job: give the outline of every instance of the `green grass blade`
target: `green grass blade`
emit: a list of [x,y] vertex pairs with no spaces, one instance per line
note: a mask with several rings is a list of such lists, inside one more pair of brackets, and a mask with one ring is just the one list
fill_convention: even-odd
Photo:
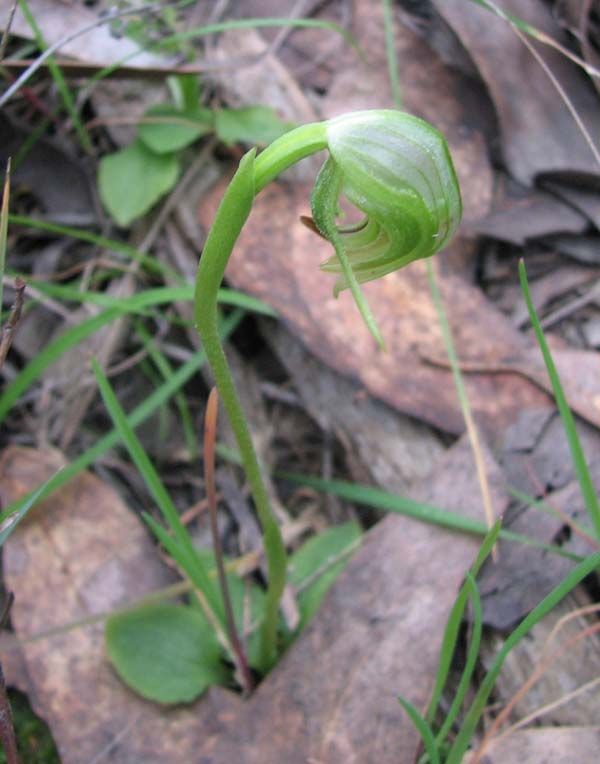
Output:
[[[19,512],[25,503],[29,501],[31,497],[41,491],[36,498],[40,500],[47,497],[57,490],[120,442],[120,434],[114,429],[72,462],[67,465],[44,485],[35,489],[24,497],[12,503],[0,513],[0,523],[4,521],[13,514]],[[198,352],[184,364],[174,372],[171,378],[160,388],[155,391],[130,413],[127,419],[129,426],[133,428],[138,426],[145,421],[177,391],[182,388],[205,363],[206,358],[203,352]],[[224,339],[238,326],[243,316],[242,312],[237,312],[226,319],[221,326],[221,334]]]
[[30,133],[23,140],[15,153],[13,163],[13,170],[15,171],[19,168],[38,141],[46,132],[52,123],[51,119],[47,118],[40,121]]
[[399,702],[411,720],[413,724],[419,733],[429,760],[427,764],[440,764],[439,756],[432,730],[427,722],[412,704],[401,697],[397,697]]
[[436,745],[440,748],[443,744],[451,729],[454,722],[458,715],[466,697],[477,661],[481,642],[483,616],[480,596],[473,575],[469,572],[466,577],[465,585],[467,588],[473,611],[473,619],[472,634],[463,671],[455,694],[449,710],[439,731],[436,736]]
[[[92,143],[76,109],[75,102],[62,73],[53,56],[47,58],[47,65],[66,110],[70,117],[82,147],[89,153],[93,150]],[[39,48],[43,52],[47,47],[43,35],[30,10],[26,0],[19,0],[20,7],[24,17],[32,30],[34,37]]]
[[[506,488],[507,493],[515,499],[531,508],[541,511],[559,520],[562,524],[565,520],[563,516],[553,507],[543,499],[537,499],[529,494],[511,486],[507,485]],[[583,535],[589,538],[590,543],[595,541],[590,534],[590,527],[586,528],[572,517],[569,517],[569,522],[573,528]]]
[[18,399],[41,374],[65,352],[79,343],[108,323],[122,315],[124,311],[114,309],[104,312],[73,327],[65,332],[32,359],[16,377],[8,384],[0,398],[0,422],[2,422]]
[[[73,286],[35,280],[22,276],[26,282],[48,296],[66,301],[94,304],[102,307],[123,309],[124,299],[100,292],[86,290],[82,291]],[[276,312],[268,305],[259,299],[230,288],[221,288],[218,293],[218,302],[222,305],[226,305],[243,309],[251,312],[270,317],[277,317]],[[171,287],[160,287],[146,290],[133,297],[143,302],[149,299],[151,304],[157,304],[152,301],[160,297],[159,302],[189,302],[193,300],[194,294],[194,285],[183,285]],[[141,297],[141,295],[154,295],[154,297]]]
[[2,204],[0,212],[0,310],[2,309],[3,297],[3,278],[5,273],[6,253],[8,225],[8,211],[10,192],[10,169],[11,163],[10,158],[7,163],[3,191]]
[[362,56],[362,51],[355,37],[348,31],[334,22],[316,19],[271,18],[249,18],[225,21],[192,28],[166,37],[150,49],[154,50],[168,49],[175,44],[195,39],[200,37],[231,30],[263,28],[314,28],[334,32],[340,35],[346,43]]
[[[493,524],[493,510],[487,475],[483,461],[479,435],[471,411],[470,403],[456,352],[451,328],[449,324],[434,267],[428,259],[426,264],[429,287],[436,311],[447,356],[449,360],[455,387],[470,444],[473,452],[478,480],[488,527]],[[394,40],[394,28],[393,5],[391,0],[382,0],[387,59],[390,83],[395,107],[401,109],[402,103],[398,66]]]
[[[29,387],[51,365],[62,355],[107,324],[129,313],[143,313],[144,309],[182,299],[191,299],[193,287],[165,287],[145,291],[128,298],[118,300],[118,307],[110,308],[89,319],[67,330],[30,361],[5,389],[0,398],[0,423],[4,420],[8,413],[19,398]],[[251,300],[245,296],[240,299],[239,293],[234,294],[229,290],[224,290],[223,297],[230,304],[252,304]]]
[[469,582],[469,576],[473,583],[484,562],[491,552],[497,541],[501,530],[501,524],[498,520],[486,535],[481,545],[476,559],[468,572],[467,579],[461,588],[449,615],[445,629],[440,650],[440,658],[434,687],[428,709],[427,716],[428,723],[433,723],[438,710],[440,700],[447,680],[455,650],[459,631],[463,616],[472,588]]
[[[484,523],[447,510],[371,487],[337,480],[328,480],[294,473],[278,472],[278,476],[296,483],[312,487],[335,495],[345,500],[414,518],[420,521],[461,532],[484,537],[490,530]],[[546,544],[524,535],[501,529],[498,536],[504,540],[517,542],[538,548],[578,562],[582,560],[581,556],[566,551],[556,545]]]
[[452,332],[447,316],[442,295],[438,285],[438,281],[433,263],[429,258],[426,264],[429,287],[436,311],[444,345],[452,373],[455,388],[459,402],[468,438],[472,449],[483,506],[488,527],[492,526],[494,514],[486,469],[484,464],[479,434],[472,413],[470,402],[457,355]]
[[392,97],[395,108],[402,109],[402,97],[398,69],[394,38],[394,29],[393,6],[392,0],[383,0],[384,25],[386,45],[386,54],[388,65],[388,71],[392,94]]
[[164,485],[141,443],[128,423],[127,418],[109,382],[97,361],[92,358],[92,366],[103,400],[123,443],[142,476],[147,487],[179,542],[183,544],[189,541],[189,537],[181,521],[178,513]]
[[46,481],[40,486],[23,501],[18,511],[11,515],[12,522],[0,532],[0,547],[4,546],[3,545],[16,528],[19,523],[40,498],[52,480],[54,480],[60,473],[60,469],[57,473]]
[[537,341],[542,353],[570,449],[574,467],[587,510],[590,516],[598,541],[600,541],[600,505],[577,433],[574,420],[561,384],[560,379],[538,318],[529,289],[524,261],[522,259],[519,263],[519,274],[521,286]]
[[[180,392],[174,394],[173,399],[179,413],[183,433],[187,448],[190,461],[194,460],[198,455],[198,448],[197,437],[189,407],[185,396]],[[150,335],[142,324],[138,323],[136,327],[136,331],[142,342],[150,358],[165,382],[173,375],[173,368],[165,356],[160,350]]]
[[166,276],[172,279],[177,283],[184,284],[185,281],[179,272],[165,265],[154,257],[138,250],[123,242],[95,234],[91,232],[21,215],[11,214],[8,219],[11,224],[64,236],[89,243],[104,249],[118,253],[133,261],[138,262],[150,273],[161,276]]
[[175,542],[172,548],[176,556],[175,558],[193,582],[199,586],[214,614],[218,615],[219,621],[223,623],[222,607],[215,589],[201,560],[194,549],[191,539],[160,477],[135,433],[128,423],[127,418],[109,382],[98,363],[93,358],[92,366],[103,400],[121,439],[173,534]]
[[511,23],[523,32],[537,39],[539,36],[538,30],[519,17],[501,8],[494,3],[487,0],[470,0],[475,4],[480,6],[496,15],[500,18]]
[[193,559],[189,554],[167,530],[153,517],[145,511],[142,516],[145,521],[158,541],[164,548],[173,560],[177,562],[182,570],[186,571],[194,566]]
[[485,708],[490,694],[507,656],[523,637],[571,591],[585,578],[600,567],[600,552],[588,557],[567,575],[563,581],[534,608],[530,613],[508,637],[481,684],[474,700],[448,755],[445,764],[460,764],[462,760]]

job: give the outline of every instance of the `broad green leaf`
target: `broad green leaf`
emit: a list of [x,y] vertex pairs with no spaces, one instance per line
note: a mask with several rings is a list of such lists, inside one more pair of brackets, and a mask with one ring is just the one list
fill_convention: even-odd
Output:
[[119,225],[124,227],[145,213],[176,184],[179,172],[179,165],[176,157],[172,154],[158,155],[149,150],[139,139],[130,145],[121,151],[105,157],[100,161],[98,181],[101,199],[107,210]]
[[214,118],[211,110],[197,107],[193,110],[183,111],[171,105],[161,104],[152,107],[145,112],[144,119],[138,127],[139,137],[148,149],[157,154],[166,154],[178,151],[189,145],[202,136],[213,131],[214,127]]
[[288,581],[299,591],[298,604],[300,612],[300,629],[304,628],[315,614],[327,592],[347,563],[351,552],[355,549],[361,536],[360,526],[353,521],[329,529],[310,539],[291,556],[288,568]]
[[228,674],[220,659],[221,650],[214,633],[205,620],[195,609],[181,605],[155,604],[108,618],[105,631],[106,647],[109,658],[122,680],[139,694],[148,699],[166,704],[190,702],[200,695],[211,685],[224,683],[228,678]]
[[174,90],[178,93],[175,101],[184,111],[190,111],[198,108],[201,96],[200,81],[198,74],[187,74],[185,75],[176,75],[173,79],[175,85]]
[[296,126],[294,124],[283,122],[271,108],[260,106],[251,106],[238,109],[223,109],[215,112],[215,130],[218,137],[222,142],[229,145],[241,142],[251,144],[266,145]]

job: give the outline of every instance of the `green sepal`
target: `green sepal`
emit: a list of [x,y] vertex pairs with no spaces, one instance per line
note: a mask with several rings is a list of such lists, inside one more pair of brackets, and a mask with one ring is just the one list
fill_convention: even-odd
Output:
[[[342,169],[329,157],[319,172],[311,197],[311,204],[314,222],[321,233],[334,247],[344,278],[344,285],[349,287],[362,318],[365,324],[379,345],[383,350],[384,342],[373,315],[356,278],[346,252],[345,246],[336,223],[339,209],[338,201],[343,181]],[[336,298],[341,288],[339,284],[333,289]]]

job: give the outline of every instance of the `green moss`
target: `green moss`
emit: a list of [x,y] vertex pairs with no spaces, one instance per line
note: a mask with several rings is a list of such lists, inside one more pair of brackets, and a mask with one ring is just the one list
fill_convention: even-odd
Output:
[[[34,714],[26,696],[14,690],[9,690],[9,697],[11,704],[19,751],[22,761],[28,764],[60,764],[58,753],[50,732],[46,724]],[[6,764],[6,759],[4,752],[0,749],[0,764]]]

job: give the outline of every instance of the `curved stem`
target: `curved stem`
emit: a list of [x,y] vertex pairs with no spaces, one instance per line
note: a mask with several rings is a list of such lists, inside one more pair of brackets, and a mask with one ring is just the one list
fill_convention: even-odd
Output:
[[227,262],[243,226],[250,212],[254,196],[254,150],[245,155],[221,202],[206,242],[197,273],[195,295],[195,321],[222,401],[236,438],[263,532],[269,577],[264,619],[261,628],[260,669],[266,671],[276,658],[276,637],[279,602],[285,581],[285,548],[271,509],[247,423],[219,337],[217,325],[217,296]]
[[255,195],[281,172],[302,158],[326,147],[324,125],[313,124],[298,128],[277,140],[255,160],[255,149],[246,154],[225,193],[206,241],[197,273],[195,293],[195,320],[220,396],[236,438],[262,530],[265,554],[268,568],[268,585],[264,617],[261,629],[260,669],[266,672],[274,663],[277,656],[277,630],[279,605],[286,579],[286,552],[279,527],[271,509],[267,492],[249,430],[219,336],[217,324],[217,296],[231,252],[250,213]]
[[327,148],[326,123],[322,122],[303,125],[286,133],[269,145],[255,160],[255,195],[263,189],[282,172],[301,160],[319,151]]
[[[431,256],[446,243],[459,223],[462,206],[456,176],[444,137],[423,120],[391,109],[351,113],[325,122],[300,126],[277,139],[256,158],[254,149],[245,155],[222,200],[206,242],[197,273],[195,299],[195,319],[224,406],[234,430],[262,528],[269,580],[262,628],[260,669],[267,670],[275,661],[279,601],[285,584],[286,554],[279,528],[272,512],[249,430],[217,332],[217,295],[231,252],[250,212],[255,196],[289,166],[325,148],[330,156],[320,172],[310,200],[317,231],[333,244],[338,262],[327,261],[324,268],[342,274],[333,292],[349,287],[367,327],[382,347],[382,339],[358,283],[375,279],[420,258]],[[342,193],[365,215],[364,229],[340,229],[337,223],[339,198]]]

